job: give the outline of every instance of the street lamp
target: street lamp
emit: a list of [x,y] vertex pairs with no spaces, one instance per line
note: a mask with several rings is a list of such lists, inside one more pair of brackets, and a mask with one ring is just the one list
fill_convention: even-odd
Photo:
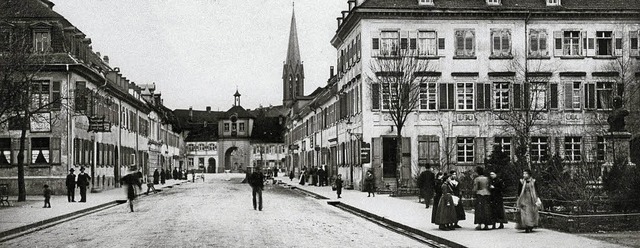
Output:
[[[363,135],[362,133],[353,133],[351,129],[347,129],[347,133],[352,137],[355,137],[358,142],[361,142]],[[345,188],[349,189],[353,189],[354,188],[353,181],[353,163],[354,162],[350,163],[350,185],[349,185]],[[348,123],[350,123],[349,121]],[[359,153],[358,151],[357,153]]]

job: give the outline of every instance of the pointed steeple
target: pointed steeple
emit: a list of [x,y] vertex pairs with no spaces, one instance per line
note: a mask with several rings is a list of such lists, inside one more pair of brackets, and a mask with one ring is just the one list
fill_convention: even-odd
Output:
[[292,16],[291,20],[289,40],[287,54],[286,62],[284,63],[288,64],[293,65],[301,63],[299,48],[298,40],[296,23],[295,14],[295,8],[292,12]]

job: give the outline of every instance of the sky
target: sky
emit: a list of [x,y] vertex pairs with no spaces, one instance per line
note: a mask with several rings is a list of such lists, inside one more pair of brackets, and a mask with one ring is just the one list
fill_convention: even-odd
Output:
[[[139,84],[156,83],[157,92],[163,93],[164,105],[172,109],[186,109],[190,107],[203,111],[207,105],[214,110],[225,111],[233,105],[233,95],[237,89],[242,94],[241,106],[251,109],[261,106],[282,105],[282,71],[287,49],[292,11],[292,0],[78,0],[54,0],[54,10],[62,15],[92,40],[93,51],[109,56],[110,67],[119,67],[122,74],[130,80]],[[337,51],[329,44],[337,28],[336,19],[347,6],[347,0],[296,0],[295,11],[301,55],[305,70],[305,94],[309,94],[317,88],[325,85],[329,76],[329,67],[335,65]]]

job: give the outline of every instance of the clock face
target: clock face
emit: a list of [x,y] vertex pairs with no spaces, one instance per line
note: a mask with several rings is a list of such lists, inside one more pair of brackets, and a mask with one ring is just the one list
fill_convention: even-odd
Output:
[[235,123],[237,120],[238,119],[237,114],[233,114],[230,118],[231,121]]

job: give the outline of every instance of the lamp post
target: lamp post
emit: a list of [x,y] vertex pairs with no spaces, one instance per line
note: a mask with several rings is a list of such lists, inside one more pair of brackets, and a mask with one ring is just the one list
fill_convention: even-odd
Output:
[[[353,173],[354,171],[353,166],[354,162],[353,162],[351,163],[350,164],[350,184],[345,188],[348,189],[354,189],[353,180]],[[361,142],[363,133],[353,133],[351,129],[347,129],[347,132],[351,137],[355,137],[359,144]],[[357,154],[359,154],[359,151],[356,151]],[[351,147],[354,149],[356,148]],[[350,124],[350,122],[347,123]]]

